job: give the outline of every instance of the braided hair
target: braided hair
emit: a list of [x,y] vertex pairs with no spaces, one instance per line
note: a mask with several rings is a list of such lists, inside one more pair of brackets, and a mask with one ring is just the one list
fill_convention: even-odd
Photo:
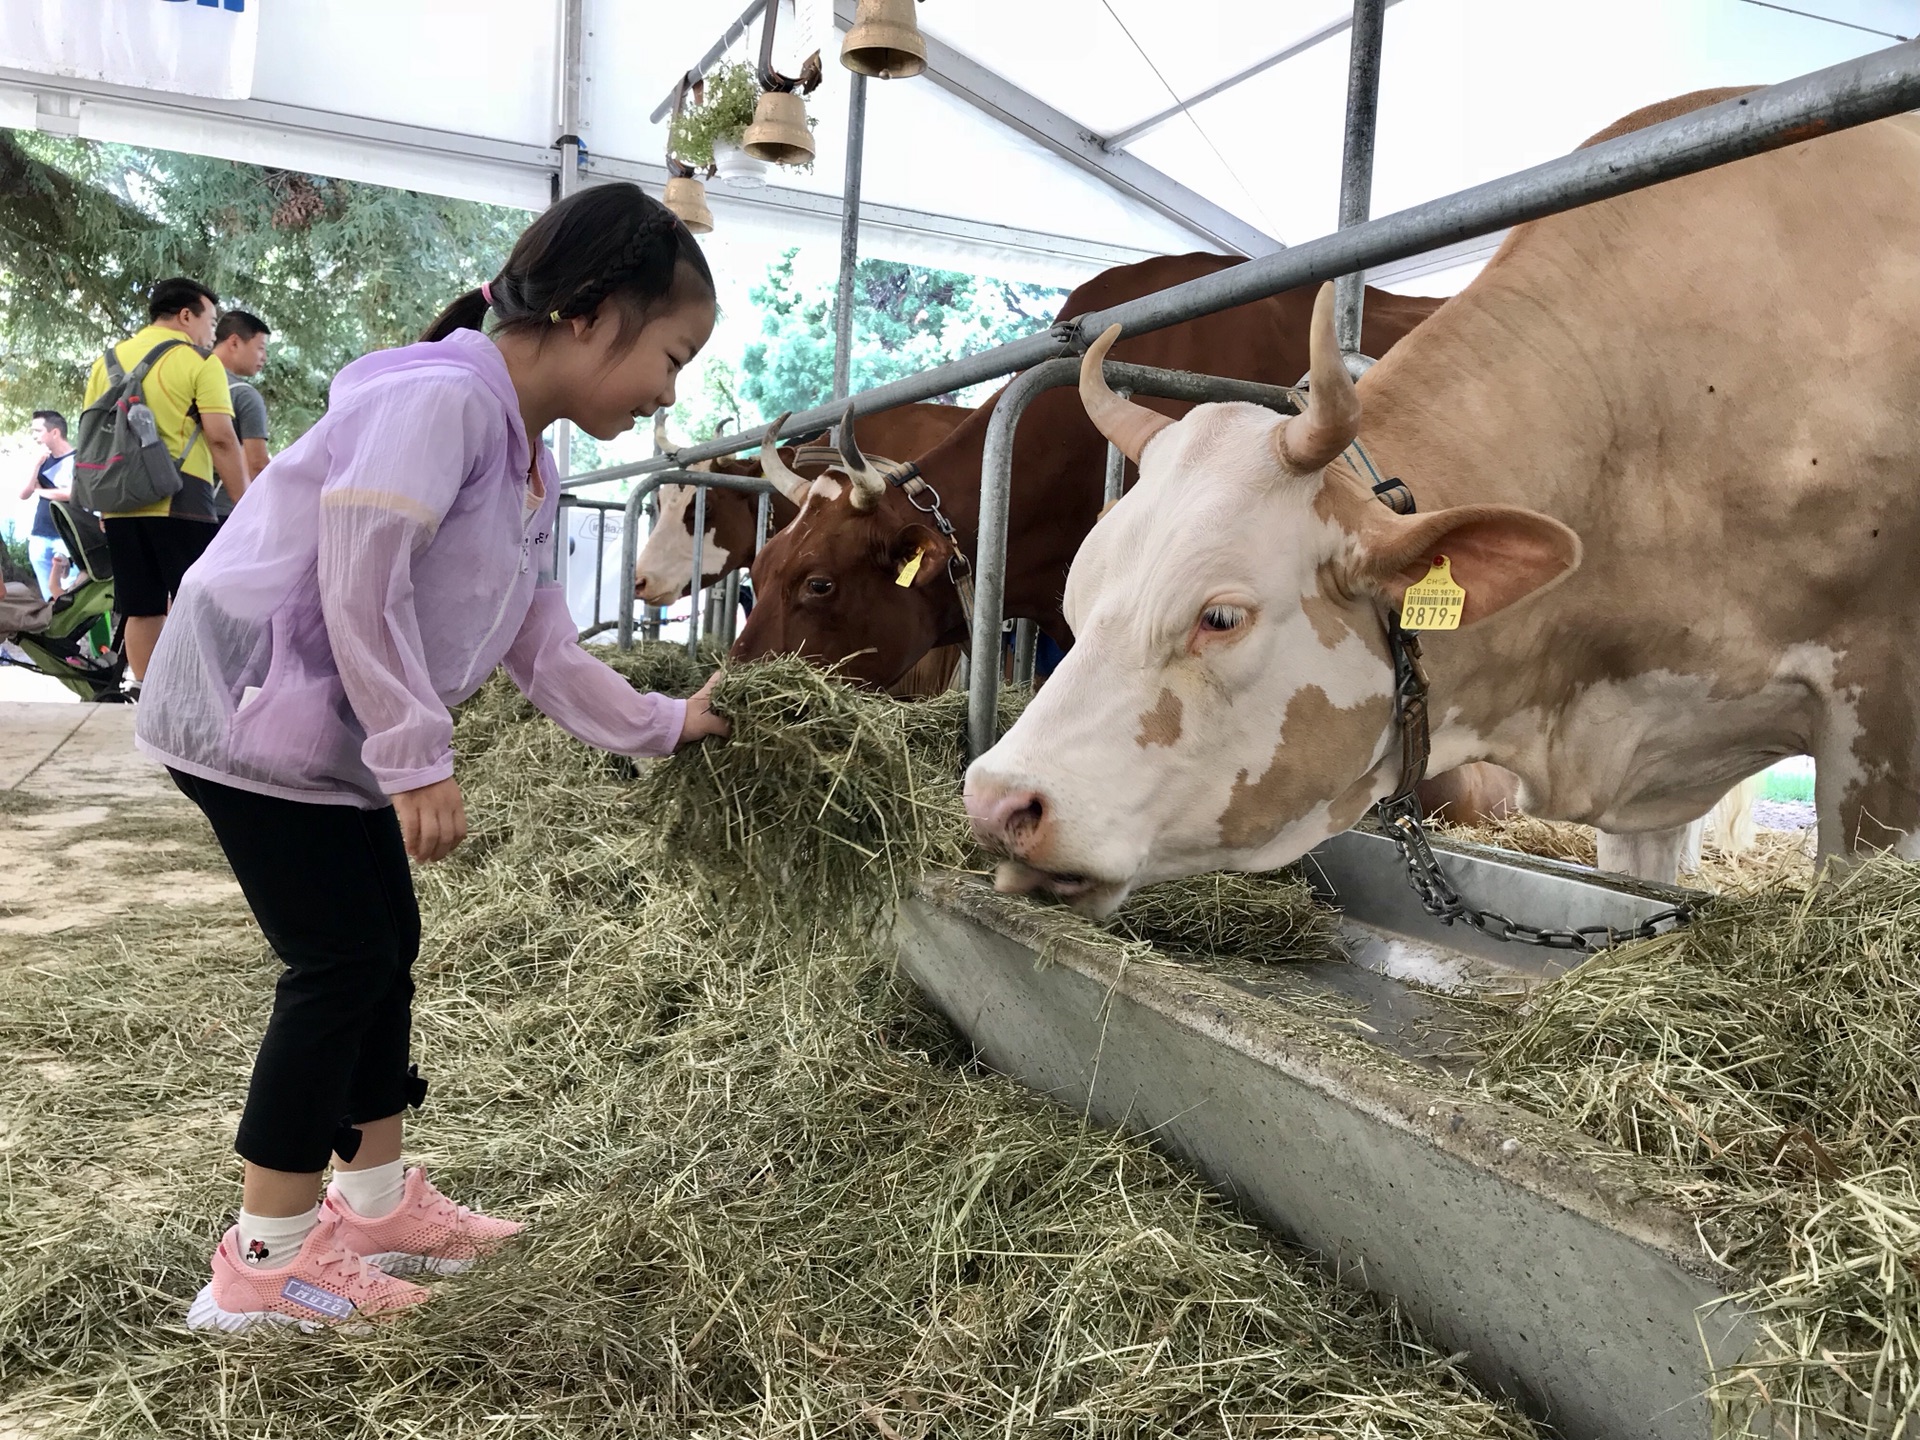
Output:
[[620,306],[620,340],[630,343],[654,311],[697,294],[711,301],[716,292],[710,269],[691,232],[670,210],[632,183],[618,182],[584,188],[547,209],[523,232],[497,277],[454,301],[422,334],[421,340],[439,340],[459,329],[481,329],[490,318],[493,332],[544,329],[565,320],[595,315],[608,301]]

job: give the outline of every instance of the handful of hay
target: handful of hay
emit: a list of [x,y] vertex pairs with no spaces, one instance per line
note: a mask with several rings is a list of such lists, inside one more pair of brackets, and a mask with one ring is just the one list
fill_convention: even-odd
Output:
[[1711,1223],[1725,1260],[1753,1282],[1745,1296],[1765,1331],[1767,1352],[1720,1379],[1717,1397],[1736,1416],[1764,1400],[1821,1420],[1822,1434],[1884,1436],[1920,1415],[1920,867],[1880,858],[1820,887],[1723,898],[1685,929],[1595,958],[1535,994],[1510,1033],[1491,1048],[1479,1073],[1494,1093],[1673,1166],[1673,1198]]
[[959,794],[966,696],[956,691],[912,704],[853,689],[804,661],[782,657],[724,673],[714,692],[713,707],[734,726],[729,742],[705,742],[650,768],[640,779],[639,802],[656,819],[662,863],[711,888],[724,904],[780,914],[788,923],[823,918],[856,931],[878,920],[923,869],[964,864],[971,846]]

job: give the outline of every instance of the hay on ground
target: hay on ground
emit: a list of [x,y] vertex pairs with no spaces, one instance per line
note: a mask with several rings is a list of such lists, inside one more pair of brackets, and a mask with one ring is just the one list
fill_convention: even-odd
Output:
[[[534,1224],[514,1254],[446,1283],[423,1313],[366,1334],[205,1340],[180,1323],[234,1190],[230,1132],[276,967],[250,923],[221,910],[196,927],[169,924],[62,938],[32,966],[0,968],[0,1076],[8,1203],[0,1207],[0,1417],[91,1440],[328,1435],[329,1440],[598,1440],[642,1436],[1001,1436],[1532,1437],[1528,1422],[1479,1395],[1388,1308],[1337,1289],[1144,1144],[1097,1130],[972,1063],[965,1046],[897,979],[869,921],[912,856],[952,853],[956,774],[902,753],[958,756],[940,713],[767,675],[721,687],[742,741],[635,768],[574,745],[495,682],[461,714],[455,737],[473,837],[450,861],[418,872],[427,930],[416,1005],[416,1045],[433,1090],[409,1140],[452,1194]],[[760,884],[849,898],[851,910],[749,898]]]
[[1720,900],[1685,930],[1597,957],[1535,994],[1509,1033],[1492,1046],[1479,1073],[1495,1095],[1572,1123],[1597,1137],[1668,1163],[1672,1197],[1701,1217],[1764,1329],[1764,1351],[1719,1380],[1716,1396],[1736,1419],[1765,1400],[1794,1411],[1823,1435],[1889,1437],[1920,1413],[1920,867],[1881,858],[1817,888],[1787,887]]
[[[1812,878],[1814,837],[1811,830],[1780,831],[1760,830],[1753,845],[1744,851],[1731,851],[1710,840],[1703,846],[1700,866],[1679,876],[1681,883],[1718,892],[1748,894],[1784,883],[1805,883]],[[1597,832],[1590,826],[1515,813],[1471,826],[1435,825],[1437,835],[1591,867],[1597,866]]]

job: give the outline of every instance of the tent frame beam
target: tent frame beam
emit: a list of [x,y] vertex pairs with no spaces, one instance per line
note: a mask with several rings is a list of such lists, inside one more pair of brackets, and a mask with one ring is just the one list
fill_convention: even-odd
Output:
[[[1152,115],[1102,140],[1102,148],[1110,152],[1123,150],[1134,141],[1159,128],[1204,103],[1255,78],[1266,71],[1314,48],[1351,28],[1353,16],[1349,13],[1336,17],[1277,52],[1195,94],[1191,97]],[[1388,9],[1402,0],[1384,0]]]
[[[557,147],[524,143],[257,100],[231,101],[182,95],[157,96],[154,92],[93,81],[0,67],[0,89],[22,90],[40,97],[43,121],[56,113],[65,123],[56,133],[77,134],[79,119],[66,113],[94,101],[157,113],[182,114],[249,128],[352,141],[362,148],[411,155],[430,155],[503,172],[551,177],[565,169]],[[1020,227],[967,219],[868,201],[862,207],[863,227],[964,240],[988,246],[1074,260],[1100,269],[1147,260],[1158,252]],[[843,209],[839,196],[775,185],[756,191],[727,192],[724,203],[838,224]],[[587,152],[582,169],[587,180],[630,180],[659,192],[668,176],[662,165]]]
[[[923,78],[1117,190],[1123,196],[1149,208],[1223,251],[1250,256],[1270,255],[1284,248],[1282,243],[1134,156],[1106,152],[1100,137],[1024,90],[931,36],[923,35],[928,53]],[[834,0],[834,23],[841,30],[853,28],[856,0]]]

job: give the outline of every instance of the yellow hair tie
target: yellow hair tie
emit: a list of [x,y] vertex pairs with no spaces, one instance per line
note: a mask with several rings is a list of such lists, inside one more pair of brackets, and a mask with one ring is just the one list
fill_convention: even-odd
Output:
[[550,322],[556,324],[560,322],[562,318],[558,310],[550,311]]

